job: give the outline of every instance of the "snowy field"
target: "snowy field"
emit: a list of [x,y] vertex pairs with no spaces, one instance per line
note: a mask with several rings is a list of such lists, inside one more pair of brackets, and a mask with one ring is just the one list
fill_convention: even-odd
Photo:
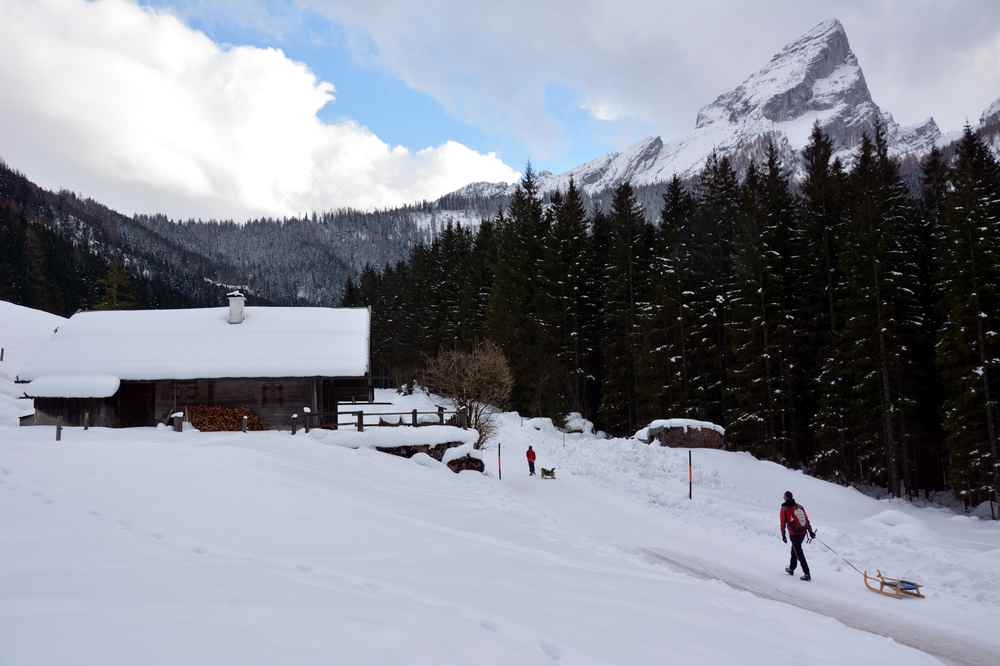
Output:
[[[1000,529],[997,524],[866,497],[743,454],[695,450],[695,498],[687,501],[687,452],[557,431],[545,420],[523,420],[509,413],[501,418],[503,480],[497,480],[497,450],[486,451],[488,474],[452,473],[438,463],[397,458],[365,448],[344,448],[332,433],[175,433],[165,429],[66,429],[59,445],[50,427],[0,429],[0,664],[668,664],[996,664],[1000,647]],[[777,536],[778,503],[787,488],[808,508],[822,539],[857,564],[926,582],[926,600],[892,600],[866,591],[859,575],[815,543],[807,548],[815,578],[810,584],[784,574],[788,551]],[[538,452],[540,466],[558,468],[555,482],[528,477],[523,455],[529,442]],[[418,395],[406,403],[422,409]]]

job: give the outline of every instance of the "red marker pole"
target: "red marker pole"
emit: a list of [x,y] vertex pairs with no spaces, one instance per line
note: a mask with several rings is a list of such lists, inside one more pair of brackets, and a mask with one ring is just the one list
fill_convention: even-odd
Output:
[[689,449],[689,466],[688,470],[689,482],[689,500],[691,500],[693,495],[693,472],[692,457],[692,453]]

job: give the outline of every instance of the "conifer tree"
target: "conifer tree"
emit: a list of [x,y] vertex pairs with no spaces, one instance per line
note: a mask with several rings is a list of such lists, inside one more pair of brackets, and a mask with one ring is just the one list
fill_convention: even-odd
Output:
[[689,378],[693,406],[698,417],[726,426],[731,417],[732,396],[735,389],[731,364],[731,337],[735,323],[734,299],[740,296],[734,266],[734,244],[740,216],[740,193],[736,174],[728,158],[713,155],[708,162],[699,182],[698,205],[693,225],[694,248],[691,275],[694,293],[691,298],[692,315],[695,323],[689,332],[693,371]]
[[601,411],[607,426],[615,432],[623,433],[637,430],[641,418],[648,414],[647,386],[644,371],[647,365],[642,357],[646,348],[644,335],[649,320],[651,291],[648,276],[651,257],[653,230],[645,220],[643,212],[636,200],[633,188],[626,181],[616,189],[611,210],[611,241],[607,275],[607,302],[604,320],[606,333],[605,346],[606,379],[602,397]]
[[697,413],[692,404],[689,377],[692,367],[689,333],[694,325],[692,305],[693,287],[691,282],[692,254],[691,225],[696,203],[683,187],[678,177],[674,176],[663,196],[663,204],[651,269],[653,311],[651,319],[650,354],[659,393],[655,402],[659,407],[659,414],[689,418]]
[[121,310],[135,308],[138,304],[128,274],[122,262],[116,259],[112,263],[107,273],[100,281],[102,288],[102,296],[95,306],[96,310]]
[[939,349],[939,360],[945,388],[944,426],[950,457],[949,478],[954,488],[970,494],[969,501],[980,501],[996,493],[999,460],[997,447],[996,400],[1000,370],[1000,258],[1000,177],[996,160],[967,125],[959,146],[944,219],[942,268],[945,317]]
[[731,440],[766,455],[787,461],[797,459],[793,397],[796,353],[794,288],[792,266],[793,254],[791,238],[794,226],[795,206],[774,144],[768,147],[766,169],[759,176],[756,166],[751,164],[744,183],[743,212],[735,249],[735,268],[741,291],[736,303],[737,310],[734,334],[734,374],[737,385],[735,409],[729,432]]
[[545,245],[543,304],[543,332],[556,364],[555,373],[554,396],[565,411],[583,412],[586,376],[585,361],[587,354],[587,343],[585,329],[587,310],[587,269],[590,261],[587,231],[587,217],[581,193],[571,178],[565,197],[557,191],[552,198],[553,222],[549,230]]

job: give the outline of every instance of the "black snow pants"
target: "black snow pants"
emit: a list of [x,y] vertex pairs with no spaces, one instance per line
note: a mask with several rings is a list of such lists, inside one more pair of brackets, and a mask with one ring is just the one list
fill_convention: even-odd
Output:
[[529,475],[535,475],[535,462],[530,460],[528,461],[529,471]]
[[791,542],[791,557],[789,567],[791,571],[795,571],[797,563],[800,563],[804,574],[810,575],[810,570],[803,551],[802,545],[806,535],[804,534],[799,535],[789,534]]

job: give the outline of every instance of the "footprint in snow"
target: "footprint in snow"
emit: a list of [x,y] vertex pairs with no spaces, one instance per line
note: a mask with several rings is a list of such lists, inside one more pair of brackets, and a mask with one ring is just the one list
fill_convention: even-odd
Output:
[[5,467],[0,467],[0,472],[1,472],[6,476],[12,474],[13,469]]
[[165,536],[161,533],[156,532],[158,533],[154,533],[151,535],[153,539],[159,541],[163,541]]
[[303,564],[296,565],[296,569],[304,573],[313,573],[313,567],[309,565]]
[[101,517],[102,515],[101,511],[90,509],[89,514],[95,517]]
[[193,549],[193,552],[200,555],[206,555],[208,552],[206,548],[200,546]]
[[498,631],[498,627],[496,623],[491,620],[487,619],[482,619],[480,624],[482,628],[488,631],[494,632]]
[[549,641],[541,640],[539,642],[539,646],[544,653],[553,661],[559,661],[561,654],[559,647]]

